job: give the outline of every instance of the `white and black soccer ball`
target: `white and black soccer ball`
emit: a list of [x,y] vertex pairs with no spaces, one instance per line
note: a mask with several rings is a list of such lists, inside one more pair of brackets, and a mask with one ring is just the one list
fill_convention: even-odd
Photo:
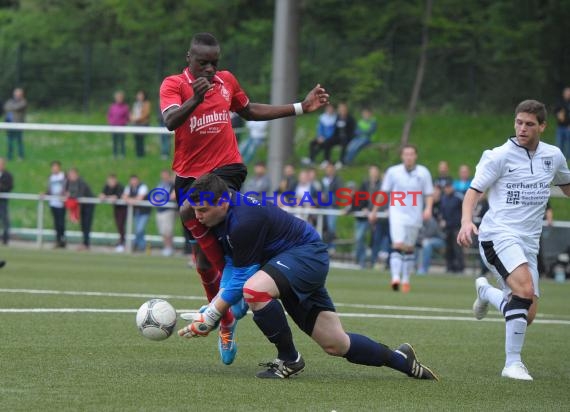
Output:
[[146,338],[157,341],[167,339],[173,332],[176,325],[177,316],[176,311],[170,303],[162,299],[151,299],[143,304],[138,310],[136,316],[136,324],[141,334]]

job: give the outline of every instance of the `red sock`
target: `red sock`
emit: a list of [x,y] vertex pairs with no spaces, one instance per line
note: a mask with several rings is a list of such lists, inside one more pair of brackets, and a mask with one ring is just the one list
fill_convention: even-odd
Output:
[[217,294],[219,290],[220,278],[220,272],[211,267],[209,268],[197,268],[198,273],[199,273],[203,287],[206,293],[207,299],[210,303]]
[[231,307],[222,317],[220,322],[220,326],[223,327],[228,327],[232,325],[235,319],[231,310]]
[[188,228],[199,245],[207,259],[217,271],[221,273],[225,265],[222,248],[220,244],[217,240],[215,234],[197,220],[194,218],[184,222],[185,227]]

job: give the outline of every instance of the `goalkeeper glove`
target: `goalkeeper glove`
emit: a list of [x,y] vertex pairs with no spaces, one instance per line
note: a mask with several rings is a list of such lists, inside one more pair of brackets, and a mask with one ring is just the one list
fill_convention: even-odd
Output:
[[213,305],[208,305],[206,309],[201,313],[192,314],[192,316],[189,320],[187,316],[183,316],[184,319],[193,321],[188,326],[178,331],[179,336],[189,338],[203,336],[207,336],[212,330],[216,328],[222,315]]

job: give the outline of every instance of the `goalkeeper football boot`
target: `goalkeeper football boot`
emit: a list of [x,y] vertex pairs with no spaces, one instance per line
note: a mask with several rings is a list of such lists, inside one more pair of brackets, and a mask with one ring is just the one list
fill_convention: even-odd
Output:
[[222,362],[226,365],[232,364],[235,359],[237,353],[237,349],[236,328],[238,322],[236,317],[231,327],[227,327],[224,325],[220,326],[219,331],[218,343],[218,347],[220,355]]
[[481,292],[486,288],[490,286],[488,280],[483,276],[476,278],[475,285],[477,297],[473,305],[473,312],[476,319],[481,320],[487,315],[489,307],[489,302],[481,298]]
[[418,359],[412,346],[408,343],[404,343],[398,347],[395,351],[404,357],[408,363],[409,371],[407,372],[408,376],[413,377],[417,379],[439,380],[436,374],[427,367],[421,364]]
[[284,379],[292,377],[300,373],[304,370],[305,363],[300,353],[298,353],[298,358],[294,361],[283,361],[277,358],[273,362],[265,363],[260,363],[259,366],[267,367],[269,369],[257,373],[256,377],[264,379]]

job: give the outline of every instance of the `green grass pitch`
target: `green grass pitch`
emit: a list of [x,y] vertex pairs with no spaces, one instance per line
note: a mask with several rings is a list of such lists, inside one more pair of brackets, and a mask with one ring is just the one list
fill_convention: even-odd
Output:
[[[488,321],[471,321],[470,309],[474,296],[473,279],[469,277],[433,276],[413,278],[412,293],[405,295],[388,290],[388,274],[375,271],[332,270],[327,283],[347,331],[363,333],[392,347],[406,341],[413,344],[420,359],[439,374],[441,382],[417,381],[389,369],[359,366],[327,355],[292,324],[297,345],[307,363],[306,371],[295,379],[263,381],[254,377],[259,363],[272,360],[276,353],[248,316],[239,324],[239,353],[233,365],[225,367],[218,358],[216,336],[188,341],[174,336],[163,342],[148,341],[139,335],[134,323],[135,311],[147,298],[143,295],[173,295],[168,299],[178,310],[199,308],[203,301],[197,276],[180,257],[168,259],[147,255],[123,256],[107,254],[4,248],[1,256],[8,264],[0,272],[0,411],[406,411],[567,411],[570,404],[570,315],[568,297],[570,285],[543,281],[538,322],[529,328],[523,357],[535,382],[522,382],[503,379],[499,376],[503,365],[504,324],[492,309]],[[30,309],[94,309],[90,312],[34,312]]]

